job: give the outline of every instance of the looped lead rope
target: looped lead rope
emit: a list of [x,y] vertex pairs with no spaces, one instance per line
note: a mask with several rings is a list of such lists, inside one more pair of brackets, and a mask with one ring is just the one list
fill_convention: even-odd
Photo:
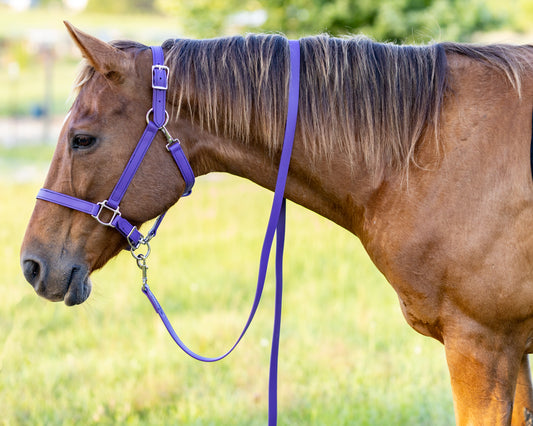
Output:
[[223,359],[231,353],[242,339],[252,321],[259,304],[264,286],[270,253],[274,236],[276,234],[276,285],[274,326],[270,362],[269,389],[269,426],[277,425],[277,386],[278,358],[282,308],[283,274],[282,270],[286,217],[286,202],[284,195],[295,132],[298,107],[299,89],[300,50],[298,41],[289,41],[290,55],[290,71],[288,109],[285,134],[272,208],[262,248],[256,292],[252,308],[247,321],[241,334],[233,346],[222,356],[211,358],[198,355],[187,347],[178,336],[157,299],[150,289],[147,282],[147,273],[146,256],[142,255],[138,257],[132,253],[137,260],[137,264],[142,271],[143,286],[142,290],[160,317],[168,332],[179,347],[192,358],[205,362],[213,362]]

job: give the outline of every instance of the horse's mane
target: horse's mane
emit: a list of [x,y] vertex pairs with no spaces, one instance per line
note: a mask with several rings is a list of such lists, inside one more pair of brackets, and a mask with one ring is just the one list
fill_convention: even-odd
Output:
[[[344,153],[347,162],[354,164],[361,157],[369,168],[379,175],[389,168],[404,169],[416,160],[417,144],[426,130],[437,132],[441,108],[449,86],[446,54],[459,54],[482,62],[500,71],[520,92],[520,76],[526,62],[525,49],[504,45],[477,46],[451,43],[442,43],[425,46],[402,46],[378,43],[361,36],[340,39],[321,35],[301,39],[301,71],[298,128],[310,156],[326,156],[333,151]],[[250,143],[263,143],[272,152],[278,151],[282,142],[287,104],[289,52],[287,39],[279,35],[250,35],[204,40],[177,39],[163,43],[167,64],[171,70],[170,97],[174,105],[173,117],[185,114],[211,132]],[[130,42],[116,42],[115,46],[122,49],[143,46]],[[90,77],[90,70],[85,69],[79,76],[80,83]]]

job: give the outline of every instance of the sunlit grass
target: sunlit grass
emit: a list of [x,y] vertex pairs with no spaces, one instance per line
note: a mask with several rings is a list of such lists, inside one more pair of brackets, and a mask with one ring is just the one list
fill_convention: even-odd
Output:
[[[0,423],[8,425],[29,424],[123,424],[264,425],[267,417],[268,364],[272,326],[274,284],[271,270],[257,317],[239,347],[229,358],[219,363],[201,364],[177,350],[140,289],[140,273],[130,255],[125,252],[93,276],[94,288],[89,300],[83,305],[71,308],[40,299],[22,277],[17,252],[41,182],[15,184],[2,174],[0,207],[2,248],[2,303],[0,307]],[[279,425],[443,425],[454,423],[449,380],[441,344],[413,332],[403,320],[394,291],[370,262],[357,239],[337,226],[302,208],[289,203],[285,274],[285,291],[280,356],[279,393]],[[179,202],[168,214],[153,245],[153,252],[149,260],[149,282],[183,339],[203,355],[217,355],[228,349],[240,332],[250,309],[254,293],[259,254],[272,194],[246,181],[223,175],[216,179],[201,179],[192,196]]]

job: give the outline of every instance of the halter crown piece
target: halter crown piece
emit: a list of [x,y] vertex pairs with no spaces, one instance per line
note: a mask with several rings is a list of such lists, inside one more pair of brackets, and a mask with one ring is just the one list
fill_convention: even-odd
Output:
[[[195,359],[206,362],[217,361],[226,357],[232,352],[243,337],[252,321],[260,301],[264,285],[273,238],[276,233],[276,288],[274,325],[270,364],[269,391],[269,426],[277,424],[277,373],[282,301],[282,271],[286,213],[286,201],[284,194],[293,144],[297,117],[299,92],[300,56],[299,41],[291,41],[289,42],[290,58],[290,73],[287,117],[284,140],[272,207],[261,253],[256,293],[251,311],[241,334],[229,351],[222,356],[210,358],[199,355],[190,350],[177,335],[158,301],[148,286],[146,260],[150,252],[149,241],[155,236],[165,213],[158,217],[153,226],[146,236],[142,235],[137,228],[121,215],[119,205],[155,136],[160,129],[167,139],[167,149],[171,154],[185,182],[186,187],[182,197],[190,194],[195,181],[195,176],[178,140],[171,137],[166,127],[168,116],[165,108],[169,69],[164,64],[164,53],[160,46],[151,46],[153,59],[152,74],[152,86],[153,92],[152,107],[146,115],[147,125],[121,176],[108,199],[94,203],[44,188],[37,193],[37,198],[85,213],[89,214],[103,225],[113,227],[127,239],[132,253],[142,271],[142,290],[160,317],[171,336],[181,349]],[[143,255],[135,252],[142,245],[146,245],[146,251]]]

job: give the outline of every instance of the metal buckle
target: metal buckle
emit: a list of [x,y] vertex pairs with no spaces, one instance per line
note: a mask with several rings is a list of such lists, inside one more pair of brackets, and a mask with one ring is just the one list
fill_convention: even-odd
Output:
[[139,235],[141,236],[137,244],[134,244],[131,238],[131,237],[135,231],[139,232],[140,233],[138,228],[136,227],[138,226],[134,226],[131,230],[126,237],[128,243],[132,251],[136,250],[142,245],[140,244],[144,244],[148,243],[149,239],[148,239],[141,234]]
[[[152,65],[152,88],[158,90],[167,90],[168,88],[168,81],[169,69],[167,66],[161,65]],[[155,83],[156,70],[161,70],[165,72],[166,73],[165,77],[166,77],[164,82],[166,86],[160,86]]]
[[[121,216],[118,205],[116,209],[111,208],[107,204],[108,200],[103,200],[105,201],[99,202],[96,204],[100,206],[100,208],[96,214],[97,215],[90,215],[94,218],[101,224],[105,226],[115,227],[112,223],[117,216]],[[112,212],[112,216],[110,220],[106,222],[100,218],[101,212],[105,209],[111,212]]]

